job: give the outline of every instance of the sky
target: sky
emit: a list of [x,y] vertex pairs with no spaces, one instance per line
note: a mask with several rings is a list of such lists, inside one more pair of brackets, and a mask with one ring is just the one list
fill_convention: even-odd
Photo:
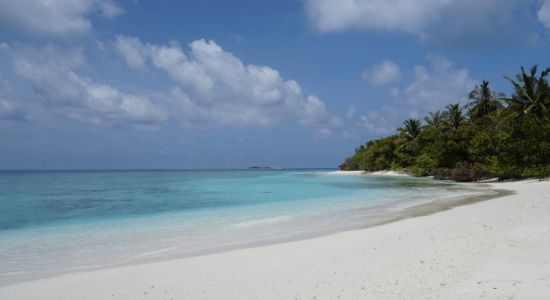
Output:
[[293,168],[336,167],[363,142],[393,133],[408,117],[420,118],[428,112],[442,109],[449,103],[467,103],[467,93],[483,80],[489,80],[496,90],[511,94],[510,84],[502,77],[516,75],[522,66],[550,66],[550,0],[322,0],[268,1],[246,0],[221,1],[69,0],[0,0],[0,169],[147,169],[244,168],[254,165]]

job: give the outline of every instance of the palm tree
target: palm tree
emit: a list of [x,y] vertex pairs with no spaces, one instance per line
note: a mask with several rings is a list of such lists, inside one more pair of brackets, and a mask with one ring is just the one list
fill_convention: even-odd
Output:
[[440,126],[443,122],[443,120],[442,115],[440,111],[436,111],[435,113],[431,112],[430,111],[429,115],[424,117],[424,119],[427,125],[430,126],[436,127]]
[[459,104],[451,104],[447,106],[446,107],[447,110],[443,113],[443,116],[451,127],[451,128],[456,129],[464,122],[465,118],[462,112],[462,109]]
[[471,91],[469,95],[470,102],[464,107],[469,108],[468,114],[471,120],[475,121],[483,118],[491,113],[498,111],[503,107],[501,101],[504,97],[503,93],[498,93],[491,90],[490,86],[488,81],[482,81],[481,85],[476,86],[474,90]]
[[421,130],[421,121],[413,118],[410,118],[403,123],[404,127],[405,128],[399,128],[399,130],[407,135],[409,139],[414,139],[420,134]]
[[506,77],[513,85],[516,93],[510,98],[506,100],[510,103],[510,108],[520,114],[535,113],[538,117],[543,116],[550,106],[550,88],[546,78],[550,72],[550,68],[545,68],[537,78],[537,72],[538,66],[534,65],[531,69],[529,74],[527,74],[522,66],[521,73],[516,76],[516,80]]

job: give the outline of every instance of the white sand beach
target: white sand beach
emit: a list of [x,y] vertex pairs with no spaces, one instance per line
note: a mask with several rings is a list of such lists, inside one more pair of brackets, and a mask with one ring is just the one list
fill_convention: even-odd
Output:
[[0,299],[478,299],[548,299],[550,294],[550,182],[528,181],[491,184],[494,188],[512,190],[515,194],[451,209],[426,216],[411,218],[371,228],[339,233],[312,239],[195,257],[71,274],[0,287]]
[[403,172],[394,171],[388,170],[383,171],[370,172],[362,171],[331,171],[323,173],[323,174],[333,176],[410,176]]

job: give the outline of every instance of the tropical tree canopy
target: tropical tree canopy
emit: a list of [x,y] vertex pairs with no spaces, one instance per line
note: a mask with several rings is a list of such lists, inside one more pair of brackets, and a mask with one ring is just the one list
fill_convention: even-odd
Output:
[[456,129],[465,121],[465,116],[464,118],[462,107],[461,109],[460,104],[450,104],[446,107],[446,110],[443,114],[445,120],[447,121],[451,128]]
[[443,123],[443,119],[442,115],[440,111],[435,111],[437,112],[429,112],[429,115],[424,117],[424,119],[427,125],[437,127],[442,125]]
[[414,139],[420,134],[421,130],[421,124],[420,120],[419,120],[412,118],[407,120],[403,123],[404,127],[398,130],[406,134],[410,139]]
[[458,104],[447,105],[443,111],[431,112],[424,117],[425,125],[416,119],[407,119],[398,130],[399,134],[368,142],[357,148],[354,155],[348,158],[340,167],[346,170],[362,170],[373,171],[390,169],[406,171],[410,174],[418,176],[432,175],[436,177],[466,181],[476,180],[487,177],[512,178],[536,176],[541,177],[550,177],[550,90],[547,78],[550,73],[550,67],[538,73],[538,67],[534,65],[527,74],[524,69],[513,79],[506,77],[513,85],[515,91],[509,98],[491,89],[488,81],[483,81],[469,93],[470,102],[463,107]]
[[487,116],[492,113],[499,111],[503,108],[502,100],[504,99],[504,94],[493,91],[491,89],[488,81],[482,81],[482,83],[474,88],[469,95],[470,102],[464,107],[469,109],[468,115],[472,121],[476,121],[481,119]]
[[519,114],[526,114],[531,112],[540,117],[547,113],[550,106],[550,89],[548,84],[547,77],[550,72],[550,68],[547,68],[541,71],[540,75],[537,76],[539,66],[535,65],[531,69],[527,74],[522,66],[521,71],[516,77],[516,80],[506,77],[505,78],[513,84],[515,93],[512,97],[507,99],[511,110]]

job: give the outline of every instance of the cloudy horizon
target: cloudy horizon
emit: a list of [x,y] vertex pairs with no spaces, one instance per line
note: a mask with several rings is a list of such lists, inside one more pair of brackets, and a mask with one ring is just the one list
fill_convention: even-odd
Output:
[[338,0],[283,1],[263,4],[246,0],[224,3],[213,1],[148,3],[141,1],[95,0],[31,1],[0,0],[0,165],[0,169],[160,168],[244,168],[253,165],[280,167],[335,167],[361,143],[392,132],[408,117],[419,117],[451,103],[466,103],[468,92],[483,80],[489,80],[496,89],[509,94],[511,89],[502,77],[516,74],[521,66],[549,65],[550,1],[488,0],[474,1],[424,0],[420,1]]

